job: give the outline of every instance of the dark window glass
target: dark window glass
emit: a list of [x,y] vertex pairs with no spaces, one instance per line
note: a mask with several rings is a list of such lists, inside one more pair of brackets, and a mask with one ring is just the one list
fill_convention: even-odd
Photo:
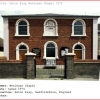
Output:
[[77,35],[82,35],[83,33],[83,26],[74,26],[74,34]]
[[54,47],[55,48],[54,44],[50,43],[46,46],[49,47]]
[[26,46],[23,45],[19,47],[20,50],[27,49]]
[[82,49],[82,47],[80,45],[76,45],[74,49]]
[[19,35],[27,35],[27,23],[25,21],[21,21],[20,23],[19,21],[18,30]]
[[27,26],[20,26],[18,27],[19,31],[18,29],[19,35],[27,35]]
[[0,51],[3,51],[3,47],[0,47]]
[[82,35],[83,33],[83,26],[81,22],[80,21],[76,21],[78,22],[75,22],[74,27],[74,35]]
[[55,57],[55,48],[47,48],[46,51],[46,57]]
[[46,48],[46,57],[55,57],[55,48],[54,44],[50,43],[49,43]]
[[20,25],[26,25],[28,24],[24,21],[20,21],[19,24]]
[[74,25],[81,25],[83,24],[79,21],[77,21],[77,23],[76,21]]

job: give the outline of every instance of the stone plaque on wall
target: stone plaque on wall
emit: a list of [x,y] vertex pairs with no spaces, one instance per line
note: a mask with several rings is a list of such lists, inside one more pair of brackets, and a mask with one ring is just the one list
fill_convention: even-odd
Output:
[[37,48],[33,48],[32,50],[33,51],[31,52],[36,54],[36,57],[40,57],[41,55],[41,49]]

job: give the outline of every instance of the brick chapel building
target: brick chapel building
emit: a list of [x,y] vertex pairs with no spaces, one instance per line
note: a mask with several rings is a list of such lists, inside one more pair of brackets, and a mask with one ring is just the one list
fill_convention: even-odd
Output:
[[25,60],[26,58],[25,53],[31,52],[36,53],[36,59],[38,64],[44,64],[44,61],[48,59],[54,59],[59,62],[63,62],[64,58],[64,55],[69,52],[71,53],[75,53],[76,54],[74,58],[75,59],[83,59],[81,60],[90,59],[97,60],[98,58],[98,20],[99,16],[81,15],[76,15],[58,14],[34,14],[30,15],[3,15],[4,27],[4,56],[8,57],[7,58],[7,60]]

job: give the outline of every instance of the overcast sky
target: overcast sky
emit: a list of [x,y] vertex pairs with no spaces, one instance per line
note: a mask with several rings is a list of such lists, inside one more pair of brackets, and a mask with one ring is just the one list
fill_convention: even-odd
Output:
[[[3,20],[1,16],[2,15],[11,15],[26,14],[30,14],[45,13],[51,13],[66,14],[71,14],[86,15],[99,15],[100,17],[100,10],[99,12],[100,6],[100,2],[98,1],[94,2],[93,0],[92,2],[86,1],[87,2],[83,1],[79,2],[80,1],[76,2],[78,1],[73,2],[75,1],[70,1],[66,2],[64,1],[63,0],[62,5],[40,5],[28,6],[30,5],[22,6],[21,4],[18,6],[11,5],[5,6],[0,5],[0,37],[3,38]],[[39,2],[45,3],[42,1],[33,1],[36,3],[41,3]],[[100,19],[99,17],[98,23],[100,23]],[[50,1],[46,2],[49,3],[53,3]]]

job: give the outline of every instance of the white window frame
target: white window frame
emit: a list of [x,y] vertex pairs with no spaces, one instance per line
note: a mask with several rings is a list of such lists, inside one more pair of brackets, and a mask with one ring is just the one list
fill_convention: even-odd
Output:
[[27,53],[29,53],[29,49],[28,45],[23,42],[19,43],[16,47],[16,60],[19,60],[19,49],[20,51],[19,47],[23,45],[27,48]]
[[[82,47],[81,51],[82,49],[82,60],[85,60],[85,55],[86,49],[84,45],[82,43],[78,42],[74,44],[72,48],[72,53],[76,53],[73,51],[76,50],[75,48],[74,50],[75,46],[80,45]],[[78,49],[77,49],[77,50],[78,50]],[[79,50],[80,50],[80,49],[79,49]]]
[[[44,46],[44,54],[43,59],[59,59],[58,56],[58,48],[57,44],[53,41],[47,41]],[[53,43],[55,47],[55,57],[46,57],[46,48],[49,43]]]
[[[47,18],[49,19],[45,20],[44,25],[44,31],[43,36],[54,36],[52,37],[57,36],[58,36],[58,25],[56,20],[52,18]],[[47,20],[48,22],[50,20],[54,21],[55,25],[55,35],[49,35],[45,32]]]
[[[16,22],[15,27],[15,32],[16,30],[15,36],[22,36],[20,37],[26,36],[30,36],[29,29],[29,23],[26,19],[22,18],[20,20],[19,18]],[[18,26],[20,21],[25,21],[27,24],[27,35],[19,35],[18,30]]]
[[[72,23],[72,31],[71,36],[86,36],[86,25],[84,20],[80,19],[75,19]],[[75,22],[76,22],[79,21],[82,23],[83,27],[83,34],[81,35],[75,35],[74,32],[74,26]]]

